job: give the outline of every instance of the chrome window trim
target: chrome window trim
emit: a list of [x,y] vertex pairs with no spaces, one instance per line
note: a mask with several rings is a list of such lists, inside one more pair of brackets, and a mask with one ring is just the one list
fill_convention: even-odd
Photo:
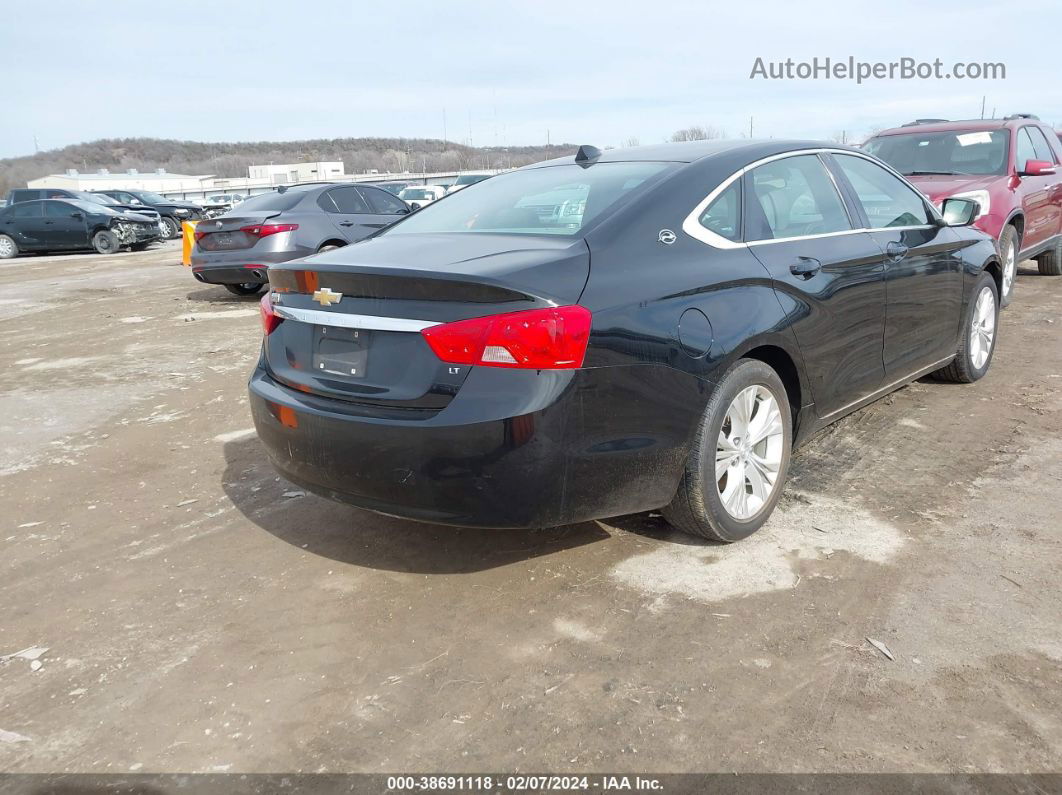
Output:
[[406,332],[419,332],[427,328],[440,325],[438,322],[341,313],[289,307],[274,303],[272,307],[273,313],[282,318],[318,325],[359,329]]
[[[794,150],[762,158],[743,167],[725,179],[692,209],[683,221],[681,229],[688,235],[714,248],[731,250],[751,247],[757,245],[840,236],[865,232],[886,231],[898,231],[933,228],[935,224],[927,224],[898,227],[864,227],[819,234],[741,242],[731,241],[706,229],[699,222],[700,215],[727,187],[746,173],[764,164],[785,158],[803,155],[838,154],[862,158],[882,168],[896,177],[922,198],[924,205],[932,217],[941,220],[942,216],[928,199],[901,174],[883,162],[863,153],[843,149],[825,148]],[[824,162],[823,167],[831,179],[844,207],[848,210],[848,204],[836,183],[835,177]]]

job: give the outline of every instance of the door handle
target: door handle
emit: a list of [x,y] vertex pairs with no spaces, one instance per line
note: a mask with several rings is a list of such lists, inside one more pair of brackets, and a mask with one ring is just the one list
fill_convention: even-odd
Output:
[[355,225],[355,223],[351,221],[344,221],[339,223],[340,226],[349,227]]
[[895,241],[890,241],[886,248],[886,253],[891,261],[898,261],[903,259],[907,254],[909,250],[908,246],[902,243]]
[[810,279],[820,271],[822,266],[820,261],[813,258],[800,256],[797,262],[790,265],[790,272],[794,275],[806,279]]

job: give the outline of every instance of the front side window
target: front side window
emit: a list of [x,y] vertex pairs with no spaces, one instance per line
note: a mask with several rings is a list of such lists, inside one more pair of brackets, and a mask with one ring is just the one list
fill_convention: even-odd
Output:
[[337,209],[340,214],[366,214],[370,212],[368,206],[356,188],[350,187],[344,187],[331,190],[327,194],[334,203]]
[[878,136],[867,141],[863,148],[905,176],[932,175],[1001,175],[1007,173],[1007,144],[1009,133],[1005,130],[969,130],[945,132],[913,132]]
[[388,214],[392,215],[405,212],[407,208],[404,203],[386,191],[375,188],[363,187],[360,190],[371,206],[374,212],[380,214]]
[[1027,127],[1023,127],[1017,132],[1015,163],[1017,171],[1023,171],[1028,160],[1034,160],[1038,159],[1034,146]]
[[852,186],[872,228],[922,226],[929,223],[930,217],[925,203],[920,194],[882,167],[861,157],[837,154],[833,156]]
[[814,155],[799,155],[767,163],[752,170],[748,176],[751,193],[748,205],[757,223],[750,223],[745,238],[750,241],[773,239],[795,238],[848,230],[852,228],[841,198],[820,159]]
[[741,239],[740,216],[741,193],[740,189],[741,181],[735,180],[705,209],[698,219],[700,224],[707,230],[728,240],[736,242]]
[[68,218],[73,213],[78,210],[73,206],[64,202],[54,201],[45,202],[45,216],[53,218]]
[[473,190],[460,190],[448,196],[445,201],[430,203],[383,234],[405,234],[431,232],[490,233],[575,236],[593,219],[603,214],[606,210],[644,190],[665,172],[675,168],[677,164],[658,162],[602,162],[585,168],[572,164],[542,167],[510,172],[483,181]]
[[1034,150],[1038,159],[1052,164],[1056,162],[1054,155],[1042,131],[1038,127],[1032,126],[1024,128],[1030,135]]

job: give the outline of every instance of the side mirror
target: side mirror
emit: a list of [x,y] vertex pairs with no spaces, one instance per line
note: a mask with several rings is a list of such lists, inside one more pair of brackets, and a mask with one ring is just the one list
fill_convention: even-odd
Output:
[[1024,167],[1019,173],[1019,176],[1043,176],[1054,175],[1056,171],[1055,165],[1049,161],[1037,160],[1027,160]]
[[74,219],[81,220],[85,217],[83,215],[80,211],[77,211],[70,213],[70,217]]
[[953,227],[969,226],[976,220],[980,212],[980,204],[972,199],[951,197],[944,199],[941,210],[945,225]]

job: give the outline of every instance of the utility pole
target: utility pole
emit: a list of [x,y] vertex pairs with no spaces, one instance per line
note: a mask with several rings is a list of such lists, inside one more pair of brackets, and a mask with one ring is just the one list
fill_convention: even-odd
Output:
[[547,149],[551,147],[550,138],[550,131],[547,127],[546,134],[547,132]]
[[984,120],[985,107],[986,97],[987,96],[983,95],[982,100],[980,118]]
[[443,139],[444,143],[447,139],[447,128],[446,109],[444,108],[442,113],[443,121],[443,133],[444,131]]
[[753,138],[753,118],[754,117],[750,116],[749,129],[749,139]]
[[34,141],[34,145],[35,153],[39,153],[39,147],[38,138],[36,133],[34,133],[33,137]]

